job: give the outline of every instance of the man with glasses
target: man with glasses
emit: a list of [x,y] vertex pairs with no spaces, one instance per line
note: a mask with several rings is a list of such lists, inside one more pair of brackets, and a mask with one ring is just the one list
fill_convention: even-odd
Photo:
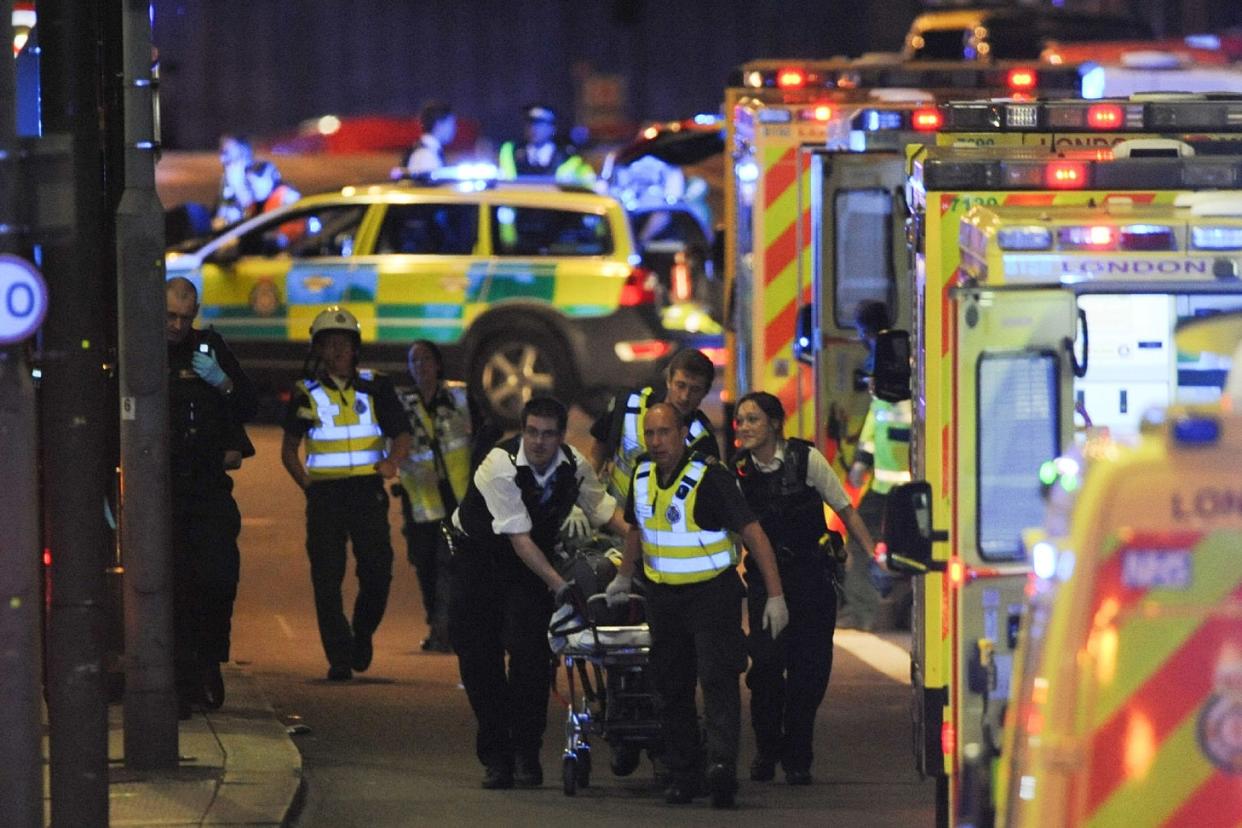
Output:
[[629,528],[584,455],[564,442],[568,414],[564,405],[552,398],[534,398],[526,404],[521,415],[522,433],[498,444],[483,458],[453,519],[454,550],[449,613],[450,640],[458,655],[462,681],[478,723],[475,752],[485,769],[482,788],[537,787],[543,783],[540,756],[550,682],[547,630],[555,604],[568,598],[569,586],[555,568],[552,557],[560,528],[574,506],[580,506],[593,527],[607,525],[619,535]]

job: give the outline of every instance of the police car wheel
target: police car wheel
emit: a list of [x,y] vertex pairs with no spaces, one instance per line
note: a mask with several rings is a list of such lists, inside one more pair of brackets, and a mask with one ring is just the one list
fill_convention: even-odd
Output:
[[563,346],[549,333],[534,327],[520,326],[493,335],[483,342],[472,361],[469,386],[479,390],[482,400],[492,416],[504,423],[517,424],[522,408],[530,398],[543,395],[555,395],[568,405],[575,384],[573,370]]

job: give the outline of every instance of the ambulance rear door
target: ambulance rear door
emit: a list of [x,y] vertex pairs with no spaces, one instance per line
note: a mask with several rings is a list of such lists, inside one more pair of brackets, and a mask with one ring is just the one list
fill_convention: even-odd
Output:
[[1022,541],[1022,530],[1042,525],[1045,511],[1039,475],[1041,464],[1059,456],[1073,439],[1074,340],[1079,326],[1075,295],[1065,289],[967,289],[953,290],[956,313],[956,355],[953,368],[954,414],[949,427],[955,429],[951,477],[953,512],[950,533],[958,562],[950,562],[943,589],[953,642],[952,732],[960,774],[955,797],[957,814],[970,811],[978,794],[979,767],[972,767],[971,758],[978,757],[984,767],[999,746],[1002,709],[1006,700],[1029,566]]
[[904,227],[904,157],[897,153],[864,153],[817,149],[809,151],[811,167],[812,255],[810,304],[799,309],[799,356],[814,366],[815,420],[811,428],[818,445],[831,447],[859,433],[870,399],[863,373],[868,351],[855,332],[854,315],[860,302],[871,300],[887,303],[894,328],[911,329],[910,280],[902,277],[909,270]]

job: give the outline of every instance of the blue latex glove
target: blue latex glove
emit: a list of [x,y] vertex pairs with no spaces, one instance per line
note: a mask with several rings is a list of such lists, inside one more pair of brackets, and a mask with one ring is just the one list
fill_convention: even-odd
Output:
[[228,378],[213,353],[204,353],[196,350],[192,357],[192,366],[194,371],[206,382],[214,387],[219,388],[227,383]]

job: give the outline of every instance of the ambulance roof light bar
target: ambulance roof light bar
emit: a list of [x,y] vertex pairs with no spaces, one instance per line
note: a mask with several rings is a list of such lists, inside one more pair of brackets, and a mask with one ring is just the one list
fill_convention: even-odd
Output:
[[1202,189],[1235,189],[1242,186],[1242,157],[1223,157],[1128,158],[1108,160],[1057,158],[1041,160],[1029,158],[939,158],[932,155],[923,160],[922,187],[924,191],[978,191],[1090,189],[1112,191]]
[[998,132],[1017,131],[1046,132],[1071,130],[1082,131],[1127,131],[1144,132],[1183,131],[1242,132],[1242,95],[1232,94],[1188,95],[1165,94],[1097,101],[1019,101],[1007,100],[951,102],[941,105],[945,131]]
[[1005,91],[1013,95],[1041,94],[1059,96],[1078,96],[1082,85],[1074,67],[975,65],[959,61],[925,62],[880,62],[840,59],[825,61],[753,61],[742,65],[730,75],[728,85],[756,90],[767,89],[790,91],[821,88],[835,89],[904,88],[932,90],[977,90]]

